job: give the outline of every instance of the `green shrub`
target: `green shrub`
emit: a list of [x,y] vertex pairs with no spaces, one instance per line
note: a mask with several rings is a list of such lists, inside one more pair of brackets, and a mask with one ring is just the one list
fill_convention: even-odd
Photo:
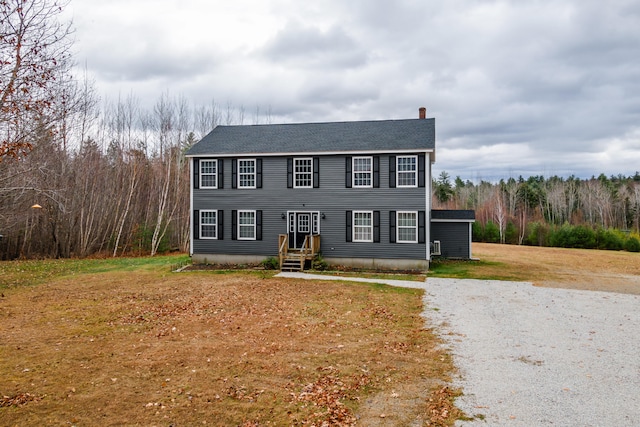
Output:
[[267,270],[275,270],[279,269],[279,261],[277,258],[273,257],[269,257],[261,262],[260,265]]
[[328,269],[329,267],[328,263],[324,260],[321,254],[317,254],[319,255],[313,260],[312,265],[312,269],[320,271],[324,271]]
[[566,248],[570,247],[570,235],[573,227],[568,224],[565,224],[559,228],[553,230],[550,235],[550,246],[555,247],[561,247]]
[[597,247],[596,232],[591,228],[583,225],[573,226],[566,224],[552,232],[550,242],[553,247],[574,248],[591,249]]
[[548,224],[544,223],[536,222],[532,222],[527,225],[526,231],[526,237],[524,240],[524,244],[531,246],[549,246],[551,233],[550,229]]
[[500,231],[498,226],[490,220],[486,224],[484,228],[484,241],[491,243],[500,243]]
[[482,224],[481,225],[478,221],[472,223],[472,241],[477,242],[483,242],[484,240],[484,230]]
[[602,229],[598,229],[597,233],[598,249],[617,250],[622,250],[625,245],[625,236],[619,230],[611,229],[604,230]]
[[506,226],[505,231],[505,243],[510,244],[518,244],[519,242],[519,235],[518,230],[514,223],[511,221],[509,221]]
[[631,252],[640,252],[640,240],[635,237],[630,237],[625,241],[624,248],[625,250]]
[[596,238],[596,234],[594,230],[589,227],[583,225],[579,225],[574,227],[570,232],[569,241],[569,246],[565,247],[575,248],[592,249],[597,247]]

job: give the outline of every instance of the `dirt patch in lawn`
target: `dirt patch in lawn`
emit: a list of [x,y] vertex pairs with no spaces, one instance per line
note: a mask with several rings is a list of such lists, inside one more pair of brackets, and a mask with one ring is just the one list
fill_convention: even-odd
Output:
[[214,425],[237,426],[296,425],[450,425],[457,415],[452,394],[443,392],[443,386],[453,369],[451,360],[422,318],[422,291],[367,284],[270,278],[265,272],[239,272],[220,274],[209,272],[170,273],[158,267],[153,271],[116,271],[53,279],[45,283],[3,288],[0,305],[0,418],[5,425]]
[[539,286],[575,289],[604,291],[635,294],[640,294],[640,253],[633,253],[622,251],[589,250],[522,246],[473,243],[473,256],[488,264],[480,266],[485,274],[509,275],[518,280],[530,281]]

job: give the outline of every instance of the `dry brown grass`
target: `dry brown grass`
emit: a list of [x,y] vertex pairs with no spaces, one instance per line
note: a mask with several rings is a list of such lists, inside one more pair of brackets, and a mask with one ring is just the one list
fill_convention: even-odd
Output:
[[403,426],[417,420],[418,425],[449,425],[458,414],[451,404],[454,396],[441,386],[453,368],[450,358],[439,346],[439,341],[423,326],[421,291],[347,282],[305,281],[270,278],[264,274],[195,272],[177,273],[142,271],[108,272],[53,279],[38,285],[4,288],[0,303],[0,398],[0,425],[220,425],[225,426],[310,425],[370,425]]
[[584,249],[571,249],[521,246],[480,243],[473,243],[473,256],[485,262],[473,269],[474,274],[491,275],[532,282],[538,286],[617,292],[635,294],[640,294],[640,253]]
[[[176,261],[119,261],[102,272],[99,260],[92,263],[93,273],[82,273],[81,261],[52,263],[51,268],[39,270],[37,264],[0,264],[0,397],[0,425],[212,425],[235,426],[298,425],[360,425],[367,426],[450,425],[460,414],[452,404],[456,393],[443,386],[453,370],[452,362],[420,315],[422,308],[422,291],[348,282],[307,281],[272,278],[266,273],[239,272],[224,274],[210,272],[168,273],[168,265]],[[640,254],[619,252],[474,244],[474,255],[482,261],[465,264],[464,277],[495,278],[532,281],[535,285],[640,293]]]

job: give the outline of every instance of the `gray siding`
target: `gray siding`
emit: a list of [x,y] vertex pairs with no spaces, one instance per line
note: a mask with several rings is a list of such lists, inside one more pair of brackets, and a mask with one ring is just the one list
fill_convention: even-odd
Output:
[[441,256],[445,258],[454,258],[469,259],[470,255],[470,251],[471,239],[469,222],[431,222],[431,241],[438,240],[441,242]]
[[[278,251],[278,235],[287,233],[287,219],[281,219],[282,214],[288,211],[318,211],[326,216],[320,220],[321,250],[325,257],[344,258],[426,259],[426,244],[390,243],[389,212],[401,210],[426,211],[427,227],[429,215],[425,206],[428,187],[406,188],[389,188],[389,155],[380,155],[380,188],[345,188],[345,156],[341,155],[320,156],[320,188],[287,188],[287,157],[262,157],[262,167],[263,187],[259,189],[232,189],[231,158],[224,159],[224,188],[215,190],[193,189],[193,210],[216,209],[224,211],[224,240],[198,239],[193,242],[194,254],[222,254],[276,256]],[[380,243],[346,243],[346,214],[347,210],[369,210],[380,211]],[[232,210],[263,210],[263,241],[247,241],[231,240]]]

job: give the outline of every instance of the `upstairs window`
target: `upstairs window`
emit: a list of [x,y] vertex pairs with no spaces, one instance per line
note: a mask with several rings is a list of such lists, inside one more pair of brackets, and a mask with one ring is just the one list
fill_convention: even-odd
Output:
[[313,158],[294,158],[294,188],[312,188],[313,184]]
[[372,188],[373,164],[373,157],[353,157],[353,187]]
[[240,159],[238,162],[238,188],[256,188],[256,163],[255,159],[244,160]]
[[301,158],[296,158],[290,157],[286,159],[287,165],[286,169],[287,175],[287,188],[320,188],[320,161],[318,156],[313,157]]
[[397,187],[417,187],[417,156],[397,156]]
[[202,159],[200,162],[200,188],[208,188],[213,189],[217,188],[217,160],[206,160]]

